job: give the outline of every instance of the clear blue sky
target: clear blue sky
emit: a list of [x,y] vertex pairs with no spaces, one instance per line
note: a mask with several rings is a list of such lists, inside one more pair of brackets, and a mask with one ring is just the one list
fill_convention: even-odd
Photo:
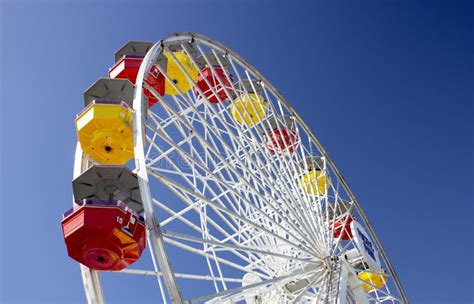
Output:
[[[472,227],[473,181],[473,19],[473,6],[466,1],[312,1],[231,1],[225,4],[220,1],[106,1],[7,1],[0,1],[0,156],[0,303],[83,303],[84,297],[77,264],[67,257],[59,223],[62,213],[71,205],[71,174],[76,137],[73,119],[82,106],[82,92],[112,65],[114,51],[128,40],[157,40],[170,33],[178,31],[197,31],[221,41],[252,63],[283,93],[319,138],[357,195],[389,255],[412,303],[473,303]],[[126,276],[116,276],[105,285],[111,303],[130,301],[148,303],[152,298],[141,298],[139,290],[156,287],[153,279],[141,286]]]

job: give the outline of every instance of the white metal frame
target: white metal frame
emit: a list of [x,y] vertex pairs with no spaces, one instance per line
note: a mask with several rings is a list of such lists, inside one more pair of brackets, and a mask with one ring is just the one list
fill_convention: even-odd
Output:
[[[104,303],[104,298],[99,272],[92,270],[81,264],[80,266],[81,274],[85,291],[86,297],[88,303]],[[85,156],[83,152],[79,143],[78,142],[76,146],[74,166],[73,179],[77,178],[81,173],[88,169],[90,163]],[[73,198],[73,205],[75,204]]]
[[[289,104],[265,78],[235,53],[219,43],[196,33],[176,33],[155,44],[145,57],[137,77],[134,104],[134,128],[135,162],[146,217],[148,244],[154,266],[153,271],[129,269],[122,272],[134,275],[153,275],[157,278],[163,302],[184,303],[184,299],[177,279],[191,279],[209,281],[215,288],[215,294],[189,299],[189,303],[212,302],[232,302],[246,299],[246,295],[255,294],[262,299],[283,302],[345,303],[349,293],[360,301],[404,303],[408,302],[397,276],[378,238],[349,187],[317,139]],[[170,44],[178,44],[196,66],[190,47],[202,54],[209,50],[215,54],[226,54],[236,81],[252,78],[262,86],[269,115],[291,115],[300,138],[295,155],[289,158],[272,156],[262,150],[268,130],[259,126],[239,125],[232,121],[229,112],[231,105],[222,101],[218,104],[210,104],[199,89],[197,94],[191,91],[172,97],[162,97],[152,88],[145,85],[158,99],[160,112],[148,110],[142,88],[144,76],[161,53],[168,50]],[[337,209],[341,215],[356,214],[370,234],[381,254],[390,284],[367,295],[362,291],[354,266],[343,260],[344,252],[354,247],[351,241],[343,243],[340,238],[333,238],[328,226],[334,225]],[[324,162],[323,173],[331,178],[331,187],[325,194],[312,196],[302,191],[297,179],[305,170],[297,165],[311,155],[318,155]],[[205,258],[210,275],[174,273],[171,260],[167,253],[167,246],[174,246],[188,253]],[[98,273],[81,266],[88,303],[104,303]],[[161,183],[185,205],[178,211],[152,194],[153,183]],[[258,283],[237,287],[228,287],[229,284],[242,283],[242,279],[223,275],[227,267],[243,273],[251,273],[260,278]],[[84,159],[79,147],[76,156],[75,176],[84,169]],[[180,223],[198,235],[161,228],[176,224]],[[173,54],[167,59],[175,61],[190,83],[196,84]],[[293,292],[288,291],[290,284],[300,284],[304,286]],[[180,164],[171,158],[177,154],[184,163]],[[240,91],[243,97],[250,97],[246,88]],[[161,73],[170,81],[169,75],[159,67]],[[156,213],[157,209],[164,220],[160,222]],[[232,91],[237,92],[236,86],[232,83]],[[161,281],[168,288],[165,293]],[[193,221],[191,214],[200,218]],[[242,101],[241,96],[237,93],[237,100]],[[191,244],[201,244],[201,249]]]

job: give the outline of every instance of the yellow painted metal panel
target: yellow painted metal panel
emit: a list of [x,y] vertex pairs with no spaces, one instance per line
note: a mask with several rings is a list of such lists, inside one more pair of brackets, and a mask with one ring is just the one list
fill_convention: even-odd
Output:
[[304,174],[300,179],[300,183],[303,188],[305,192],[311,195],[325,195],[326,192],[330,185],[330,178],[320,170],[313,170]]
[[235,99],[232,107],[231,112],[235,120],[241,124],[246,123],[250,126],[258,123],[264,119],[268,108],[268,104],[262,96],[252,93],[247,94],[242,94],[240,99]]
[[[186,93],[188,91],[192,88],[192,83],[189,82],[188,79],[178,65],[178,63],[171,57],[170,53],[163,53],[167,58],[167,73],[168,75],[176,85],[182,93]],[[194,64],[192,63],[190,58],[185,53],[179,52],[173,52],[173,54],[179,62],[191,77],[194,82],[196,82],[198,77],[198,72]],[[166,81],[165,86],[165,94],[172,95],[179,95],[180,93],[171,85],[169,81]]]
[[87,109],[76,118],[76,126],[79,141],[84,152],[99,163],[108,164],[124,164],[133,157],[133,133],[132,128],[133,110],[123,105],[115,104],[91,104]]
[[[388,278],[384,275],[385,273],[384,269],[382,269],[380,274],[376,274],[368,272],[363,272],[359,273],[358,277],[363,281],[369,283],[373,285],[379,289],[384,287],[386,283],[387,279]],[[362,284],[362,287],[364,291],[369,292],[375,289],[371,286],[367,284]]]

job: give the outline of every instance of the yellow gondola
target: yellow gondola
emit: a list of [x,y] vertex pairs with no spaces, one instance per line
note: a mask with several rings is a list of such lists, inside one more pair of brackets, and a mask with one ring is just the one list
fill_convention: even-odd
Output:
[[[172,52],[173,56],[168,52],[163,53],[167,59],[167,74],[172,81],[181,92],[185,93],[192,88],[192,82],[188,81],[188,79],[178,64],[178,61],[194,82],[197,82],[198,75],[198,71],[196,66],[192,62],[189,56],[182,52],[176,51],[178,52]],[[180,93],[175,89],[171,83],[167,80],[165,84],[165,94],[172,95],[179,95]],[[172,57],[174,56],[176,60]]]
[[362,283],[361,287],[362,287],[364,291],[369,292],[373,290],[374,290],[374,286],[378,289],[383,288],[386,284],[387,280],[387,276],[385,275],[385,271],[382,267],[380,274],[377,274],[369,272],[364,271],[359,273],[358,275],[359,279],[365,282],[370,283],[368,284]]
[[258,123],[265,118],[265,114],[268,107],[268,103],[264,101],[262,96],[251,93],[249,93],[249,96],[243,94],[240,101],[239,99],[235,100],[231,110],[231,112],[235,120],[241,124],[245,123],[250,126]]
[[268,108],[268,103],[263,97],[263,89],[259,83],[255,81],[244,80],[236,85],[239,96],[233,96],[233,104],[231,108],[231,113],[234,119],[240,124],[246,123],[248,126],[252,126],[262,121],[266,116],[266,112]]
[[318,157],[309,157],[300,163],[300,168],[302,168],[304,173],[300,176],[300,184],[306,193],[310,195],[317,196],[321,196],[325,195],[330,186],[330,178],[323,169],[323,162],[322,158]]
[[76,127],[79,141],[84,152],[89,156],[98,162],[105,164],[124,164],[133,157],[133,133],[132,128],[133,110],[124,102],[119,102],[115,101],[107,102],[93,101],[76,117]]

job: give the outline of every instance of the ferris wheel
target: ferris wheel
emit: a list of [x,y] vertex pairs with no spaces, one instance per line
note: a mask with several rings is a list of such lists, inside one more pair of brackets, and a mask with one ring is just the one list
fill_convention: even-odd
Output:
[[[63,215],[62,226],[69,256],[80,263],[88,303],[103,303],[105,298],[101,283],[101,272],[109,272],[138,277],[155,277],[161,296],[156,302],[195,303],[408,303],[395,271],[353,193],[315,136],[290,105],[264,77],[237,54],[221,44],[202,35],[193,33],[176,33],[156,43],[132,41],[117,51],[114,64],[109,70],[109,77],[100,79],[84,92],[84,110],[75,118],[78,135],[73,181],[74,207]],[[149,253],[153,269],[137,269],[133,263],[148,258]],[[200,287],[191,293],[184,283],[190,281]]]

